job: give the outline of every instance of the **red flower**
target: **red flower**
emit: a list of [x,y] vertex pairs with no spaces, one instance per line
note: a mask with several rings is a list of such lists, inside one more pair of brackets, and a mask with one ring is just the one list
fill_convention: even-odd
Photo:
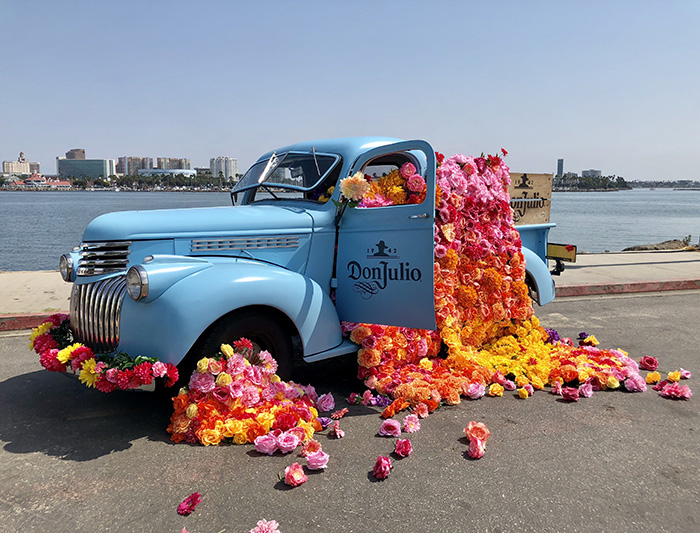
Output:
[[179,378],[179,373],[177,367],[174,365],[169,363],[167,366],[167,378],[165,384],[166,387],[172,387]]
[[179,505],[177,509],[178,514],[186,516],[192,513],[197,505],[202,502],[202,497],[198,492],[194,492],[184,500]]
[[501,148],[501,151],[504,157],[508,155],[508,152],[503,148]]

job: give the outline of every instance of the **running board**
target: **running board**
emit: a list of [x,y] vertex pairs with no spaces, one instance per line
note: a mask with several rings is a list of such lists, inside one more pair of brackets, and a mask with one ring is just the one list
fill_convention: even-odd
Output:
[[329,350],[306,357],[304,357],[304,361],[310,363],[351,353],[358,351],[360,347],[348,339],[344,339],[342,343],[338,346]]

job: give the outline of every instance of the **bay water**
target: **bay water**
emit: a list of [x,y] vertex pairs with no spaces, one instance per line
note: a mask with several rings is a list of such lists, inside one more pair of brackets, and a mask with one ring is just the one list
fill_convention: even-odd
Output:
[[[89,222],[98,215],[115,211],[217,206],[231,205],[229,192],[161,192],[65,191],[0,191],[0,270],[15,271],[57,270],[59,256],[80,244],[83,231]],[[666,189],[635,189],[630,191],[608,192],[554,192],[551,205],[551,221],[558,225],[550,233],[550,242],[577,245],[579,252],[592,252],[619,251],[629,246],[649,244],[692,236],[692,244],[700,241],[700,191],[681,191]]]

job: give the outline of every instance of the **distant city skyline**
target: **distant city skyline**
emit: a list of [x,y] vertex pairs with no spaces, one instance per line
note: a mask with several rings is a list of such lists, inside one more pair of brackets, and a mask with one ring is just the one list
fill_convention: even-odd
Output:
[[[555,173],[557,159],[564,158],[568,169],[595,169],[630,180],[699,179],[700,153],[696,146],[700,116],[698,53],[700,46],[700,2],[689,0],[666,2],[628,0],[576,3],[551,0],[475,2],[366,1],[239,2],[121,1],[117,10],[111,2],[37,1],[0,3],[4,41],[12,44],[3,58],[3,97],[0,109],[0,160],[14,160],[21,150],[47,174],[54,174],[56,158],[72,148],[83,147],[90,157],[110,159],[141,154],[182,154],[199,168],[221,153],[238,159],[241,173],[267,150],[301,141],[319,138],[371,135],[424,139],[445,155],[509,152],[507,162],[514,172]],[[219,29],[211,21],[227,21]]]

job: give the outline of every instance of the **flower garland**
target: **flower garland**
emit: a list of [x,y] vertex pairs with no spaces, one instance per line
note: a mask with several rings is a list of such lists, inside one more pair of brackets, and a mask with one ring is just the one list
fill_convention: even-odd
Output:
[[[542,328],[534,313],[525,280],[525,265],[519,234],[514,225],[508,196],[509,170],[500,156],[472,157],[457,155],[447,159],[438,154],[434,256],[435,302],[437,330],[433,331],[369,324],[343,323],[343,330],[360,348],[358,352],[359,376],[369,388],[396,400],[382,413],[386,418],[407,407],[431,412],[439,403],[458,404],[463,396],[476,399],[484,395],[502,396],[505,390],[515,391],[522,400],[548,385],[559,391],[566,385],[585,395],[596,390],[623,388],[634,392],[646,390],[646,380],[640,376],[638,364],[621,350],[601,350],[586,334],[577,347]],[[357,206],[394,205],[417,201],[418,197],[406,194],[414,168],[408,164],[372,184]],[[664,396],[690,398],[691,390],[666,382]]]
[[276,375],[277,363],[268,351],[253,355],[252,343],[246,339],[240,339],[231,345],[225,344],[221,346],[221,352],[215,357],[201,359],[192,375],[187,388],[183,388],[173,400],[174,410],[168,430],[173,441],[211,445],[228,442],[236,444],[255,443],[258,451],[271,454],[278,450],[288,454],[302,443],[310,440],[316,431],[324,429],[318,419],[317,404],[331,410],[335,402],[329,402],[326,395],[319,398],[314,388],[283,381]]
[[78,375],[79,381],[89,387],[93,387],[103,392],[132,389],[151,384],[158,378],[163,379],[166,387],[172,386],[178,380],[178,370],[174,365],[161,362],[154,358],[141,356],[133,358],[124,353],[114,354],[95,354],[90,348],[78,343],[73,343],[68,314],[54,314],[45,322],[33,329],[30,335],[29,349],[39,354],[41,366],[52,372],[65,372],[69,370]]

